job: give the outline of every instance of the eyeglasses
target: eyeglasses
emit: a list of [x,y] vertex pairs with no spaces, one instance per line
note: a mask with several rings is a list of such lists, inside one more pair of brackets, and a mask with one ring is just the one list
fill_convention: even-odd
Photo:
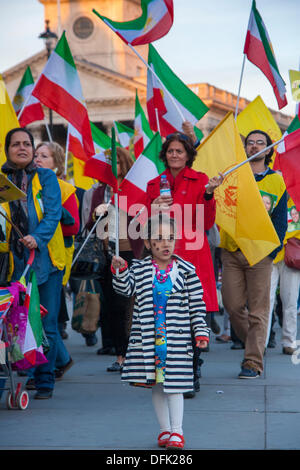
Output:
[[265,145],[266,147],[267,143],[265,141],[261,140],[253,141],[255,140],[248,140],[247,143],[247,145],[256,145],[254,144],[261,145]]

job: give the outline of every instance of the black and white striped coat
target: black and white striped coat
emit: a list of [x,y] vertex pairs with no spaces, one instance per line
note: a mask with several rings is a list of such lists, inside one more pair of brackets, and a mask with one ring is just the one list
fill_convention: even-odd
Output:
[[[177,276],[167,303],[166,314],[167,352],[164,387],[164,391],[168,393],[182,393],[193,389],[193,352],[191,336],[191,328],[193,329],[195,336],[209,337],[209,330],[204,319],[206,312],[202,287],[193,265],[174,255],[177,263]],[[154,270],[150,256],[142,260],[134,260],[130,268],[120,273],[118,277],[113,276],[113,287],[116,292],[125,296],[135,296],[135,300],[130,337],[125,361],[122,374],[122,380],[130,382],[145,383],[149,380],[155,381],[155,331],[153,301],[153,284]]]

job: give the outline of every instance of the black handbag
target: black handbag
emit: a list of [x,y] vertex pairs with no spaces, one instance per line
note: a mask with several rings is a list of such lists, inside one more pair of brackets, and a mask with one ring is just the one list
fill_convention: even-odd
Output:
[[84,235],[85,231],[75,238],[75,247],[73,259],[77,261],[72,265],[71,272],[71,278],[79,280],[89,280],[103,277],[106,264],[106,257],[103,250],[103,242],[96,235],[92,235],[85,244],[76,260],[76,258],[86,239]]

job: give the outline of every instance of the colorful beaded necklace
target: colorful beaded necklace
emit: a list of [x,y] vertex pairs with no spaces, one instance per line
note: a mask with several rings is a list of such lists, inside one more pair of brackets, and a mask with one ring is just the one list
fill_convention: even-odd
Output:
[[157,279],[159,283],[164,283],[168,279],[168,275],[169,273],[172,269],[173,263],[173,259],[168,265],[166,269],[164,274],[161,273],[158,266],[156,262],[152,259],[152,263],[155,269],[155,274]]

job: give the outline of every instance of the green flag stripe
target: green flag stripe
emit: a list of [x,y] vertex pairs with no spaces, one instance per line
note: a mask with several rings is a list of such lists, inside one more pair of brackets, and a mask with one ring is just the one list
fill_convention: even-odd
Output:
[[163,60],[153,46],[149,43],[149,55],[148,62],[153,65],[155,72],[161,80],[164,85],[175,98],[199,120],[209,109],[201,100],[198,96],[189,89],[173,72],[170,68]]
[[263,46],[265,50],[267,58],[269,62],[274,68],[277,72],[280,75],[276,60],[269,43],[265,28],[260,14],[256,8],[256,5],[255,0],[253,0],[253,4],[252,7],[255,18],[256,23],[259,31]]
[[40,300],[38,288],[36,278],[36,273],[32,270],[30,272],[29,282],[31,282],[31,291],[29,308],[28,313],[28,318],[35,340],[38,348],[42,343],[43,338],[42,327],[42,322],[40,312]]
[[287,129],[287,133],[289,134],[294,131],[300,128],[300,121],[298,116],[295,116],[295,117]]
[[157,169],[159,175],[161,173],[165,170],[165,165],[159,157],[160,151],[162,146],[162,142],[160,134],[157,131],[155,134],[148,144],[144,150],[142,154],[145,156],[154,163]]
[[32,74],[29,66],[28,66],[22,78],[21,82],[17,91],[18,92],[19,92],[24,88],[29,85],[34,84],[34,82]]
[[145,114],[143,109],[140,103],[137,92],[136,92],[135,111],[135,117],[136,117],[141,114],[142,130],[150,139],[153,137],[153,133],[151,129],[148,121]]
[[70,50],[68,43],[65,36],[65,31],[64,31],[55,49],[55,53],[56,53],[71,66],[75,68],[76,70],[76,68],[73,57]]
[[116,179],[117,179],[117,159],[116,146],[116,142],[115,131],[114,127],[112,127],[111,132],[112,132],[111,147],[111,159],[112,171]]
[[154,0],[142,0],[141,5],[142,11],[142,15],[139,17],[135,19],[130,21],[120,22],[114,21],[100,14],[94,9],[92,11],[104,21],[108,22],[111,25],[115,28],[119,30],[139,30],[143,28],[147,20],[147,16],[148,4],[152,2]]

